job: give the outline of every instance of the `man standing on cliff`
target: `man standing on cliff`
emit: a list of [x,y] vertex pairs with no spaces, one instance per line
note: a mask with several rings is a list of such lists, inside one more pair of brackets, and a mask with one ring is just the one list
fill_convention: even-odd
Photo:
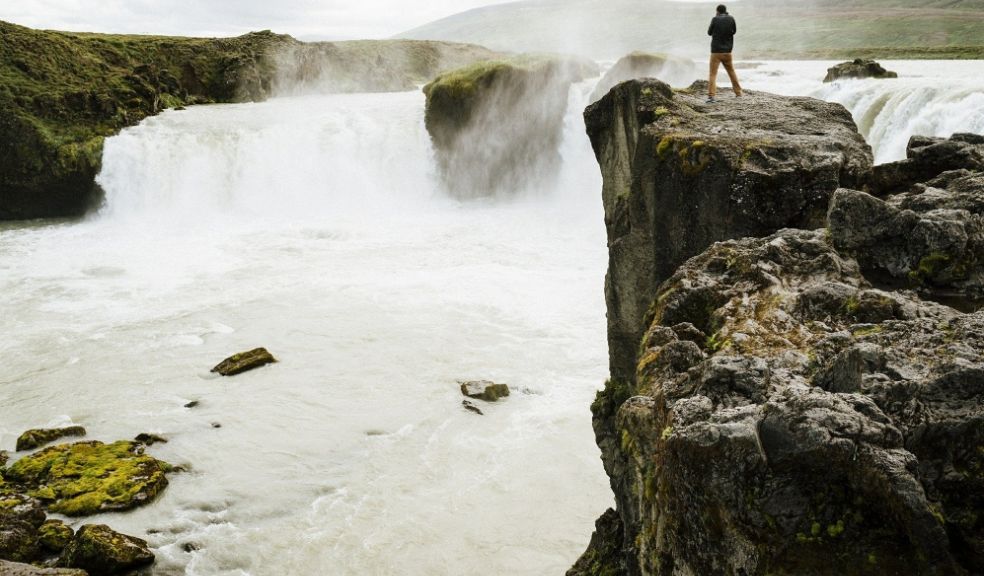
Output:
[[708,29],[708,35],[712,37],[710,63],[708,97],[707,103],[714,103],[716,92],[716,79],[719,65],[723,65],[729,76],[732,84],[732,88],[737,98],[743,94],[733,64],[732,53],[736,28],[736,23],[733,17],[728,13],[725,5],[719,5],[716,10],[717,14],[712,20]]

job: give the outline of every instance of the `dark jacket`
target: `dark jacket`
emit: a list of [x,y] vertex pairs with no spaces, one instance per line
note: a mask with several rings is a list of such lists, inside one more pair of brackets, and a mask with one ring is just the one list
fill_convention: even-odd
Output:
[[731,53],[733,49],[733,38],[737,31],[735,19],[730,15],[726,13],[724,14],[719,14],[713,18],[708,29],[708,35],[712,36],[711,53]]

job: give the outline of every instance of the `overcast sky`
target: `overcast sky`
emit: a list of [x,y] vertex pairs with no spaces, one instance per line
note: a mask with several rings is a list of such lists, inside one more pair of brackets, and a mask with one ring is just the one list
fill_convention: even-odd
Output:
[[387,37],[442,17],[480,6],[499,3],[504,0],[165,0],[0,0],[0,19],[35,28],[81,31],[206,36],[232,36],[255,30],[269,29],[301,38],[315,39],[374,38]]

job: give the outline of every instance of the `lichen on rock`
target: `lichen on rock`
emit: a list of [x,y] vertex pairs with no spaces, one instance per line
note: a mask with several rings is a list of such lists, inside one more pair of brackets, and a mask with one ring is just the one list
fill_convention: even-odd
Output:
[[168,464],[143,453],[143,446],[136,442],[122,441],[110,444],[95,441],[52,446],[19,460],[4,473],[7,480],[26,487],[30,495],[44,502],[50,511],[72,516],[82,516],[108,511],[126,510],[149,503],[167,486],[166,472],[171,469]]
[[83,525],[64,550],[59,560],[59,566],[84,569],[93,574],[113,575],[126,573],[154,562],[155,557],[144,540],[118,533],[104,525]]

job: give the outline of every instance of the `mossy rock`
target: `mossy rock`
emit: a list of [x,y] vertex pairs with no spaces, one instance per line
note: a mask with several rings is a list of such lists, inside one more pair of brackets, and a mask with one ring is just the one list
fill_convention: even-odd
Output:
[[49,519],[38,529],[39,537],[39,541],[45,550],[56,554],[62,552],[72,540],[75,534],[73,529],[60,520]]
[[153,563],[155,559],[154,554],[149,549],[146,541],[116,532],[104,525],[84,525],[64,550],[59,560],[60,566],[85,569],[92,574],[109,575],[126,573],[133,570]]
[[25,432],[18,438],[16,445],[16,451],[22,451],[31,450],[65,437],[80,436],[85,436],[87,432],[85,428],[81,426],[71,426],[69,427],[50,429],[32,429]]
[[510,391],[508,385],[495,383],[490,381],[469,381],[460,383],[460,387],[462,394],[471,398],[480,399],[489,402],[494,402],[502,398],[510,395]]
[[149,503],[167,486],[166,474],[171,468],[169,464],[144,454],[142,446],[138,442],[123,441],[107,444],[95,441],[53,446],[19,460],[6,473],[7,480],[26,486],[28,494],[44,502],[50,511],[71,516],[83,516],[103,512],[129,509]]
[[213,368],[211,372],[217,373],[223,376],[230,376],[239,374],[278,361],[264,348],[257,348],[246,352],[236,354],[227,358]]

